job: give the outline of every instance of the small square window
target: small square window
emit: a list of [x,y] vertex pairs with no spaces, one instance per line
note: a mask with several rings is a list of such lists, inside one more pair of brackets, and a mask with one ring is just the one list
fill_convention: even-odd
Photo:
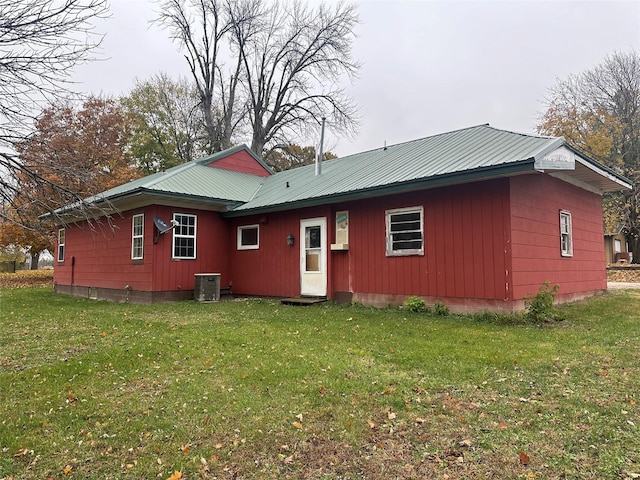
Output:
[[259,225],[249,225],[247,226],[242,226],[238,227],[237,234],[237,250],[259,249]]
[[424,255],[423,211],[423,207],[414,207],[410,208],[396,209],[386,211],[386,252],[387,256],[395,256]]
[[173,230],[173,259],[196,259],[196,215],[182,214],[175,213],[172,218],[178,223]]
[[567,211],[560,211],[560,229],[561,251],[561,255],[567,257],[573,256],[572,224],[572,220],[571,213]]

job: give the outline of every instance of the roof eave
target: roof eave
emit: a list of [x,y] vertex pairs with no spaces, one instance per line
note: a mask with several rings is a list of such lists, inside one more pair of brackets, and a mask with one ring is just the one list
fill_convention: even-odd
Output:
[[[83,203],[82,210],[78,210],[78,203],[59,209],[52,213],[48,213],[41,216],[42,219],[46,219],[53,218],[56,223],[62,223],[66,220],[71,222],[81,220],[88,218],[96,218],[118,212],[125,211],[130,208],[119,209],[118,205],[135,198],[149,197],[151,201],[145,202],[143,206],[159,203],[152,199],[167,199],[175,202],[176,199],[186,202],[214,207],[221,207],[225,209],[235,208],[244,203],[243,201],[216,198],[154,190],[143,187],[137,187],[139,188],[108,197],[97,198],[95,201]],[[213,210],[221,210],[219,208]]]
[[580,162],[583,165],[593,170],[597,173],[622,187],[618,190],[631,190],[633,187],[633,182],[627,178],[613,171],[613,170],[591,158],[584,153],[569,144],[564,144],[568,149],[574,152],[577,156],[576,160]]

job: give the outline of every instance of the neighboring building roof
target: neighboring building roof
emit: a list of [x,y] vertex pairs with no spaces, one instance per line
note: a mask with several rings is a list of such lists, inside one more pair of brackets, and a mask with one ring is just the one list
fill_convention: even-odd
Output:
[[588,159],[566,144],[565,139],[521,134],[493,128],[488,125],[481,125],[373,150],[323,162],[321,175],[314,175],[314,166],[302,167],[279,173],[267,179],[252,200],[235,208],[225,215],[234,216],[266,210],[280,210],[301,206],[415,189],[534,171],[552,171],[556,175],[574,176],[573,180],[601,192],[631,188],[631,184],[624,178]]
[[[545,172],[599,193],[628,189],[632,186],[628,180],[585,156],[559,138],[520,134],[481,125],[364,152],[323,162],[321,175],[315,175],[315,166],[311,165],[274,174],[259,158],[243,145],[130,182],[87,199],[84,203],[113,204],[119,211],[155,203],[170,203],[222,211],[228,216],[246,215],[259,212],[280,210],[427,188],[524,173]],[[241,150],[248,152],[271,175],[266,177],[209,166]],[[71,205],[56,212],[62,214],[75,210]]]

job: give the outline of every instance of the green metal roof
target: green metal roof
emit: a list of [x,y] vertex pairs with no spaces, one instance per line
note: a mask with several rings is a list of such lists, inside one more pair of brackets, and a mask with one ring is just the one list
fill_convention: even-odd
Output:
[[[244,144],[219,153],[173,167],[162,172],[155,173],[113,188],[84,200],[84,204],[100,204],[106,202],[112,203],[135,196],[144,195],[189,198],[202,203],[231,206],[249,201],[263,182],[264,177],[229,170],[222,168],[213,168],[207,165],[238,151],[245,150],[271,174],[272,170],[257,157]],[[74,211],[79,205],[72,204],[55,212],[61,214]]]
[[[321,175],[316,175],[312,165],[278,173],[265,177],[218,168],[212,168],[209,164],[244,149],[272,174],[270,169],[245,146],[240,146],[127,183],[85,200],[84,204],[112,202],[117,208],[119,200],[123,208],[142,198],[151,203],[160,197],[173,201],[188,201],[194,204],[226,211],[225,215],[235,216],[328,203],[503,176],[544,171],[598,192],[614,191],[632,187],[630,182],[614,172],[588,158],[567,144],[564,139],[522,134],[481,125],[364,152],[323,162]],[[56,212],[60,214],[73,211],[76,206],[71,205]]]
[[[283,209],[345,199],[364,197],[377,192],[388,193],[445,184],[538,170],[538,164],[550,153],[565,145],[565,139],[521,134],[493,128],[488,125],[481,125],[360,153],[324,162],[319,176],[315,174],[313,165],[275,174],[267,179],[252,200],[233,209],[228,215],[234,216],[258,211]],[[609,172],[614,182],[623,178]],[[624,183],[616,187],[608,185],[619,190],[625,188]]]

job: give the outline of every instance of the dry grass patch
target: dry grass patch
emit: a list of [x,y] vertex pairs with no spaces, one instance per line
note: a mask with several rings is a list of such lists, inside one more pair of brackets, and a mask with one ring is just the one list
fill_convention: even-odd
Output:
[[21,270],[14,273],[0,273],[0,288],[23,288],[39,286],[52,286],[53,282],[53,272],[52,268],[47,270]]

